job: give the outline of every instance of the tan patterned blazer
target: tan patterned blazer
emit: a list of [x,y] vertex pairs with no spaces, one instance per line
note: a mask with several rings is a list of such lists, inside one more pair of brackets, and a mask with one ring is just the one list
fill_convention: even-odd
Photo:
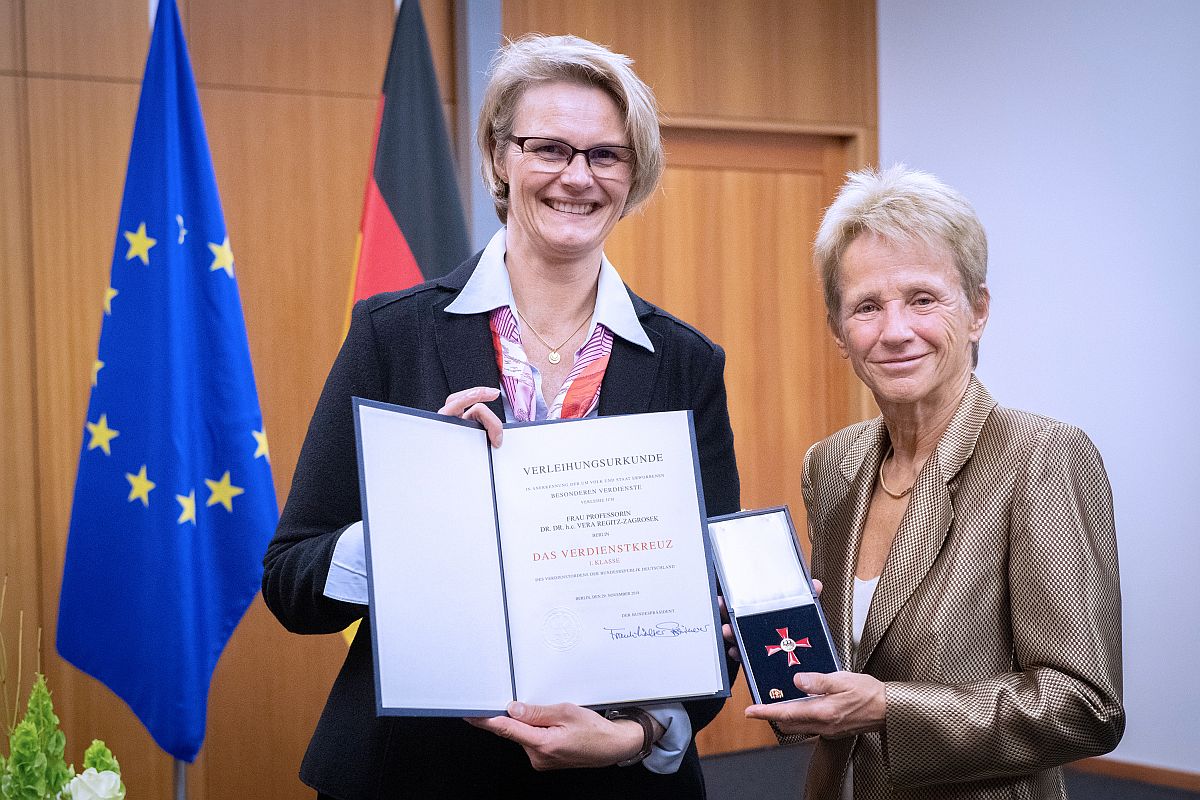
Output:
[[819,738],[810,767],[806,797],[837,799],[851,757],[855,800],[882,798],[1063,798],[1065,793],[1059,765],[1114,749],[1123,732],[1119,580],[1110,488],[1099,453],[1081,430],[1048,418],[1000,407],[973,376],[958,410],[918,477],[873,598],[858,654],[851,660],[852,590],[857,551],[878,469],[889,443],[882,417],[848,427],[811,448],[805,459],[803,487],[813,548],[812,574],[825,582],[821,600],[843,662],[887,682],[885,731],[838,740]]

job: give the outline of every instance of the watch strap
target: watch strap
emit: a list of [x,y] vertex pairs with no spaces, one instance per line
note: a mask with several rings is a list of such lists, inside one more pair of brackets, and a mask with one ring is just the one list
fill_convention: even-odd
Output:
[[641,725],[643,732],[643,744],[639,752],[630,758],[617,762],[617,766],[623,767],[630,766],[640,763],[650,755],[653,746],[655,729],[653,717],[646,711],[639,707],[622,707],[607,710],[604,714],[605,718],[611,720],[631,720]]

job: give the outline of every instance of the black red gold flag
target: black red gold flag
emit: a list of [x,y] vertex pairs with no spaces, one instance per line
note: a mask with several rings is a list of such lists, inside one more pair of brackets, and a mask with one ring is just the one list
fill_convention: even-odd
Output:
[[418,0],[403,0],[398,13],[380,100],[371,171],[365,191],[353,285],[354,301],[380,292],[398,290],[448,273],[471,254],[465,218],[457,186],[448,133],[426,31]]

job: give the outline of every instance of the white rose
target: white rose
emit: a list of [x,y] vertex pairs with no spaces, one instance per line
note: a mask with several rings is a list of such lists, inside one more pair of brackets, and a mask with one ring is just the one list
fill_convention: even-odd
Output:
[[63,795],[71,800],[124,800],[126,791],[122,788],[119,776],[111,771],[98,772],[95,768],[88,768],[81,774],[73,778],[66,786]]

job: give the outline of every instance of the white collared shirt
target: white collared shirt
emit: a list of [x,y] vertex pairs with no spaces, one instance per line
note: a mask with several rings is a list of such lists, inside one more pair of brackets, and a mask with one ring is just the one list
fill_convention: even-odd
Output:
[[[486,246],[472,275],[457,298],[446,307],[446,313],[463,314],[481,314],[507,304],[515,319],[521,319],[513,298],[506,260],[506,228],[501,228]],[[597,324],[602,324],[614,334],[653,353],[653,347],[638,319],[631,300],[618,273],[602,253],[594,313],[579,349],[588,343]],[[530,363],[534,386],[534,420],[548,419],[549,407],[543,392],[542,374],[537,365]],[[515,417],[509,398],[500,386],[506,421],[513,421]],[[598,416],[594,408],[585,418]],[[577,358],[579,350],[572,357]]]

